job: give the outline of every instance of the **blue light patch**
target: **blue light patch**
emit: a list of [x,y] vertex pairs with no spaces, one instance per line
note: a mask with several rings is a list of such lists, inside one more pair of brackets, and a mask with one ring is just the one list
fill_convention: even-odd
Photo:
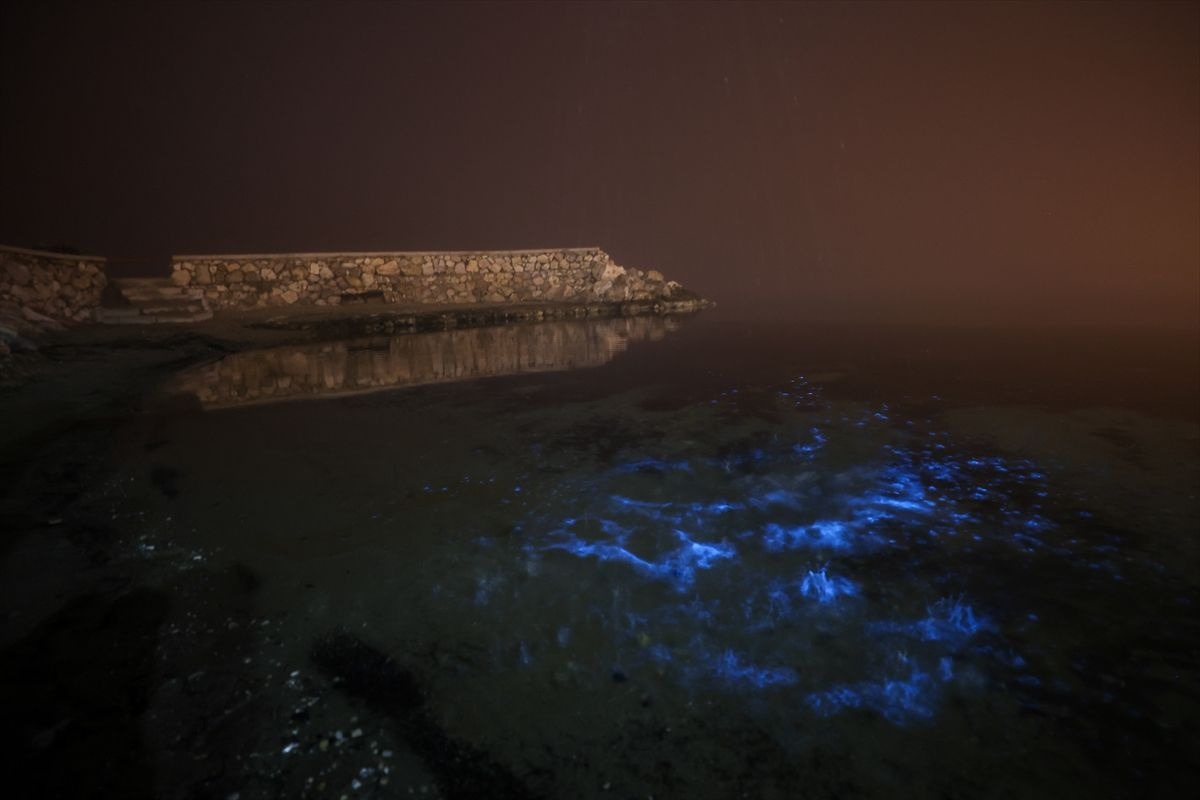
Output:
[[990,627],[986,621],[977,617],[972,607],[964,603],[961,598],[943,598],[927,608],[927,613],[925,617],[914,622],[879,622],[872,625],[874,631],[900,633],[923,641],[942,642],[957,646],[975,634]]
[[624,474],[642,472],[664,472],[677,471],[692,472],[692,465],[686,460],[671,462],[653,458],[647,458],[619,465],[614,471],[619,474]]
[[[830,716],[851,708],[871,710],[895,725],[932,717],[944,692],[978,690],[984,670],[971,666],[973,659],[1000,659],[1008,686],[1030,685],[1039,678],[1009,665],[1002,625],[988,596],[945,598],[925,607],[918,598],[936,597],[947,586],[963,586],[973,593],[972,559],[1051,557],[1069,559],[1076,570],[1110,563],[1094,545],[1068,537],[1038,502],[1050,492],[1034,463],[962,449],[946,435],[917,423],[899,425],[901,410],[858,407],[843,414],[822,401],[819,390],[800,380],[781,393],[765,390],[774,413],[791,414],[776,430],[753,429],[735,441],[668,455],[633,452],[612,467],[596,472],[591,462],[566,476],[527,478],[526,511],[512,538],[525,553],[561,552],[585,561],[566,570],[541,569],[536,578],[567,580],[569,601],[549,610],[548,646],[530,648],[533,670],[577,647],[610,648],[593,656],[601,663],[646,666],[638,680],[663,680],[706,691],[718,686],[742,699],[771,690],[780,713]],[[537,618],[523,607],[539,594],[511,583],[473,587],[490,612],[514,619]],[[1025,627],[1034,608],[1022,607],[1017,622]],[[493,560],[504,557],[504,543],[487,549]],[[542,644],[531,632],[523,641]]]
[[758,689],[795,685],[799,679],[797,672],[790,667],[761,667],[745,663],[731,650],[726,650],[717,660],[713,668],[714,675],[721,681],[728,684],[748,686]]
[[799,548],[823,548],[833,550],[849,550],[856,544],[851,527],[846,523],[834,520],[825,520],[804,526],[786,527],[773,523],[768,523],[763,532],[763,544],[766,550],[774,552]]
[[[544,545],[543,550],[561,550],[582,558],[595,558],[601,561],[628,564],[639,574],[649,578],[666,581],[678,591],[685,591],[694,583],[696,570],[706,570],[712,568],[716,562],[736,558],[736,549],[728,542],[706,543],[694,540],[686,533],[680,530],[673,531],[674,537],[679,543],[679,547],[651,560],[638,556],[625,547],[628,531],[621,530],[617,537],[617,543],[586,541],[573,534],[566,535],[564,540]],[[610,527],[620,530],[614,523],[602,520],[602,528]]]
[[930,718],[934,715],[937,692],[929,675],[914,668],[909,678],[870,681],[849,685],[839,685],[827,690],[810,693],[806,698],[807,705],[817,714],[828,717],[847,709],[865,708],[875,711],[894,724],[903,724],[914,718]]
[[823,605],[833,604],[839,597],[858,595],[858,589],[855,584],[844,578],[827,576],[827,567],[819,570],[810,570],[800,583],[800,592],[804,597],[814,600]]

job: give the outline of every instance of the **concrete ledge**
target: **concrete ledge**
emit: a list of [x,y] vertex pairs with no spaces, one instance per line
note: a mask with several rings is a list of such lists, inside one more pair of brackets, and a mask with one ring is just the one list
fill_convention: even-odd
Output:
[[102,256],[69,254],[3,245],[0,245],[0,252],[4,252],[31,256],[48,259],[53,259],[76,262],[81,261],[97,262],[102,263],[107,262],[107,258]]
[[462,250],[338,252],[285,253],[235,254],[216,253],[212,254],[181,254],[172,256],[172,262],[194,260],[228,260],[232,261],[258,259],[264,260],[273,259],[383,258],[401,256],[454,256],[487,254],[502,255],[529,255],[553,252],[574,253],[584,253],[601,251],[601,247],[549,247],[508,250],[494,250],[484,249]]

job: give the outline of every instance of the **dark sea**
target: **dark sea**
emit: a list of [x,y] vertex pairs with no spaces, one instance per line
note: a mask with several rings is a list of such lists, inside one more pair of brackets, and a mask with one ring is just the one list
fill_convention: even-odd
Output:
[[1196,330],[935,328],[747,323],[712,315],[602,319],[435,332],[217,354],[163,371],[134,402],[93,412],[55,428],[1,491],[8,538],[0,552],[5,757],[20,797],[291,798],[1026,798],[1187,796],[1200,780],[1200,342]]

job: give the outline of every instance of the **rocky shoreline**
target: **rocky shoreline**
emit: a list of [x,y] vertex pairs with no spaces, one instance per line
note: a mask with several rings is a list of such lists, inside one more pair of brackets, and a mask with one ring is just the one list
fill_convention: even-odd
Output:
[[[0,389],[10,389],[37,374],[47,359],[62,359],[78,348],[179,348],[228,352],[252,347],[553,320],[691,314],[714,304],[655,271],[621,267],[601,248],[502,251],[252,255],[248,256],[175,256],[170,278],[109,279],[103,257],[0,247]],[[203,305],[202,313],[161,314],[160,306],[195,303]]]

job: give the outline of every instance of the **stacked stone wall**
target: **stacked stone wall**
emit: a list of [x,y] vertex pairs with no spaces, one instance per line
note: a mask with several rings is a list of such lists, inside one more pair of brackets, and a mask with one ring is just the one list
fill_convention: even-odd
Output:
[[666,281],[659,272],[622,268],[598,248],[509,251],[354,253],[263,255],[202,255],[173,257],[172,278],[178,285],[202,291],[212,308],[225,309],[297,305],[332,305],[375,299],[390,303],[438,304],[512,303],[546,301],[599,302],[670,299],[685,296],[678,283]]
[[95,308],[100,305],[101,295],[107,283],[104,258],[90,256],[72,255],[0,246],[0,302],[14,303],[21,308],[59,320],[91,320]]

